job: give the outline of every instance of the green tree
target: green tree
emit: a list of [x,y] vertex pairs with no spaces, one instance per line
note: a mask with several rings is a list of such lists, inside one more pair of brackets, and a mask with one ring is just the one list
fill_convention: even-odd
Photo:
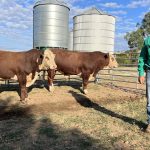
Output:
[[130,48],[136,48],[141,49],[144,41],[144,34],[150,34],[150,12],[148,12],[144,17],[142,20],[141,24],[137,23],[136,28],[137,26],[137,30],[135,31],[130,32],[130,33],[128,32],[125,36],[124,38],[128,41],[128,44]]
[[148,12],[145,16],[143,20],[142,19],[142,23],[141,28],[143,28],[146,34],[150,34],[150,12]]
[[128,42],[129,47],[132,48],[136,48],[141,49],[141,48],[143,44],[143,38],[144,40],[143,35],[144,32],[143,29],[140,28],[135,31],[133,31],[131,32],[126,34],[125,38]]

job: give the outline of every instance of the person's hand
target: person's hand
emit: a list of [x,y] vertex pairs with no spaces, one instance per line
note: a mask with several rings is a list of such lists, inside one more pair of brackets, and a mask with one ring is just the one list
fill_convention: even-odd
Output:
[[140,76],[139,75],[138,80],[140,84],[144,84],[145,78],[144,76]]

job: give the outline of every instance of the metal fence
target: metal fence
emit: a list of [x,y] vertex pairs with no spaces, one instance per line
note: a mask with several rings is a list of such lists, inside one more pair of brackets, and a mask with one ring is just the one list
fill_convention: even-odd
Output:
[[110,84],[117,87],[125,89],[132,90],[139,92],[140,91],[145,92],[145,84],[143,85],[139,84],[138,79],[138,70],[137,72],[138,61],[139,53],[133,52],[134,51],[130,51],[127,53],[116,53],[114,54],[119,65],[119,67],[114,69],[107,69],[101,70],[98,74],[96,79],[97,83],[103,83]]

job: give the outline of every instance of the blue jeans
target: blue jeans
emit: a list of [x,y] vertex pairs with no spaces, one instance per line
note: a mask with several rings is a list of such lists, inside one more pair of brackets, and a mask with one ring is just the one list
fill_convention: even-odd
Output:
[[147,104],[147,110],[148,120],[148,124],[150,124],[150,70],[147,70],[146,73],[146,90]]

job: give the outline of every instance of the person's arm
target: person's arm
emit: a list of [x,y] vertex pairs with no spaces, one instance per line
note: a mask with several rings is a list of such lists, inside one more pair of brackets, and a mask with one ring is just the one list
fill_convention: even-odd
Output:
[[139,78],[138,79],[141,84],[143,84],[145,79],[144,74],[144,67],[147,60],[147,47],[144,45],[141,51],[138,61],[138,66]]

